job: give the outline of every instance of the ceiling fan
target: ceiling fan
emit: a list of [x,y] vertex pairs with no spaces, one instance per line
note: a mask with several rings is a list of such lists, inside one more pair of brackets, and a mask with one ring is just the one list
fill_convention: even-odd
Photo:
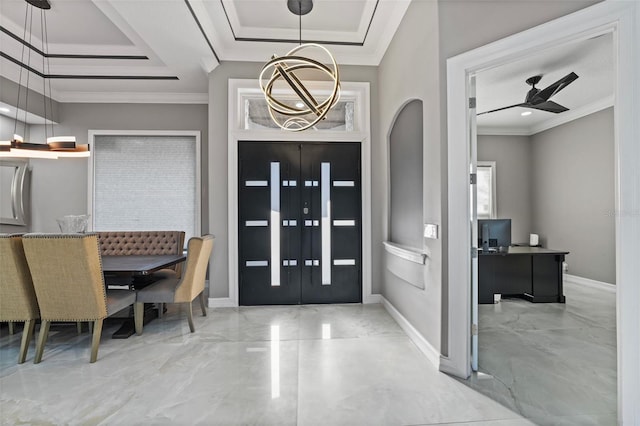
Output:
[[535,85],[539,83],[542,77],[541,75],[534,76],[527,79],[525,82],[533,87],[529,90],[523,103],[516,104],[492,110],[479,113],[476,115],[482,115],[516,107],[522,107],[535,109],[555,113],[561,113],[569,109],[548,99],[563,89],[579,77],[573,71],[567,75],[556,82],[543,89],[536,88]]

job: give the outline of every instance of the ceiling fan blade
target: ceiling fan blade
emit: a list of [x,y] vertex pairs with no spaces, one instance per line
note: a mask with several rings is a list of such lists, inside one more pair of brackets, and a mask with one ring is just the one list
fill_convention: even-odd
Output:
[[516,104],[505,107],[500,108],[488,111],[482,112],[477,114],[478,116],[481,115],[495,112],[503,110],[521,106],[529,106],[528,104],[524,103],[519,103],[521,104]]
[[578,75],[572,72],[567,75],[556,82],[541,90],[531,99],[531,103],[536,104],[547,101],[554,95],[563,89],[578,78]]
[[527,105],[527,107],[535,109],[549,112],[554,113],[559,113],[564,112],[570,110],[563,106],[552,101],[545,101],[547,102],[542,102],[534,105],[534,104]]

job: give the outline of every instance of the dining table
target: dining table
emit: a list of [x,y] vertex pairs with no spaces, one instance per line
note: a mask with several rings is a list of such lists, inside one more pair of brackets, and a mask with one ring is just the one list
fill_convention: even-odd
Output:
[[[186,260],[186,254],[169,254],[167,255],[109,255],[101,256],[102,260],[102,268],[105,279],[110,278],[107,282],[108,287],[110,280],[116,276],[115,285],[124,285],[134,289],[142,287],[151,283],[155,280],[154,272],[171,267]],[[111,337],[115,339],[122,339],[127,338],[135,332],[134,322],[131,312],[122,325]],[[144,322],[145,324],[153,320],[158,314],[151,304],[145,305]]]
[[186,255],[182,254],[170,254],[168,255],[112,255],[102,256],[102,268],[104,273],[130,274],[133,278],[141,276],[148,276],[161,269],[167,268],[182,262],[186,260]]

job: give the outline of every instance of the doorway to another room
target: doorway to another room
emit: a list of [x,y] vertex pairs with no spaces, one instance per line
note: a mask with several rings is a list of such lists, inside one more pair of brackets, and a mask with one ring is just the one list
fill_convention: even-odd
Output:
[[[526,309],[530,306],[543,311],[549,307],[561,311],[559,332],[553,332],[541,321],[524,317],[521,311],[511,318],[531,328],[543,338],[543,344],[537,348],[539,355],[529,352],[508,354],[509,370],[516,374],[502,384],[509,389],[513,386],[534,386],[547,368],[563,368],[548,357],[556,354],[555,360],[570,359],[577,362],[566,364],[581,377],[587,369],[592,375],[572,381],[556,375],[539,389],[539,401],[547,401],[538,412],[526,415],[544,422],[551,416],[562,416],[579,424],[589,421],[599,424],[632,423],[637,409],[637,354],[636,336],[638,312],[630,301],[637,300],[637,288],[633,284],[638,239],[628,212],[637,210],[637,203],[629,184],[637,167],[637,133],[632,114],[639,92],[629,90],[633,66],[625,58],[637,58],[630,35],[634,26],[635,8],[631,5],[598,4],[582,12],[570,15],[448,60],[449,166],[448,170],[449,248],[449,327],[448,331],[449,355],[441,364],[441,369],[466,378],[471,374],[471,351],[472,335],[477,328],[470,327],[472,300],[470,281],[472,252],[469,248],[471,237],[470,223],[469,160],[475,146],[475,136],[469,125],[476,113],[468,98],[469,82],[476,74],[561,44],[595,39],[609,33],[613,34],[613,108],[609,113],[613,118],[613,138],[613,161],[606,162],[614,165],[614,203],[604,211],[594,208],[602,215],[607,215],[615,221],[615,274],[615,293],[593,297],[585,279],[570,286],[581,291],[575,293],[566,286],[567,306],[558,303],[537,305],[521,303]],[[582,411],[577,411],[575,402],[585,395],[584,388],[598,388],[595,378],[606,380],[605,398],[596,398],[592,404],[582,402]],[[563,404],[551,390],[561,383],[567,384]],[[606,330],[596,336],[591,332],[595,323]],[[573,336],[563,334],[567,327],[582,331]],[[526,360],[540,361],[546,359],[541,370]],[[543,244],[559,246],[565,241],[545,241],[541,238]],[[572,172],[565,167],[561,181],[565,182]],[[585,342],[592,347],[580,350],[574,344]],[[577,271],[578,262],[569,260],[570,270]],[[511,336],[517,338],[524,333],[517,329]],[[547,164],[555,164],[558,159],[552,155]],[[559,343],[558,350],[550,348],[550,343]],[[595,302],[592,309],[585,309],[586,303]],[[498,321],[504,325],[507,315]],[[575,303],[576,310],[570,306],[569,300]],[[576,368],[578,363],[584,363],[584,368]],[[535,394],[524,389],[531,398]],[[571,347],[577,358],[568,351]],[[551,413],[563,409],[563,413]]]

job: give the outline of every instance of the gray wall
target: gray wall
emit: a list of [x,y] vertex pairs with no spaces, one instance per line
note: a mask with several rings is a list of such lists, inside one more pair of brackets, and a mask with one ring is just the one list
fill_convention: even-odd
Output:
[[15,123],[16,123],[15,119],[4,115],[0,115],[0,140],[11,140],[13,136],[15,130],[21,131],[25,124],[20,120],[16,129]]
[[[386,144],[393,119],[404,103],[415,98],[424,100],[424,172],[423,221],[440,224],[441,234],[440,240],[425,240],[423,248],[429,257],[425,266],[425,289],[421,290],[408,284],[385,270],[382,293],[432,345],[446,355],[448,351],[447,333],[448,295],[446,268],[447,232],[446,216],[447,212],[447,168],[446,59],[453,56],[581,9],[598,1],[577,1],[545,2],[543,8],[538,0],[494,1],[480,0],[458,1],[441,0],[437,2],[425,1],[412,2],[379,67],[381,138]],[[388,159],[381,163],[373,163],[373,169],[388,172]],[[387,214],[388,204],[384,204],[382,210]],[[374,239],[374,249],[381,242]],[[384,236],[388,233],[385,220]]]
[[[447,167],[447,139],[446,62],[447,58],[454,56],[579,10],[599,2],[600,0],[551,1],[542,2],[538,0],[438,0],[438,46],[439,50],[440,90],[439,97],[434,96],[433,101],[439,102],[441,125],[442,163],[442,238],[443,248],[442,307],[442,318],[443,354],[448,354],[447,329],[448,306],[447,245]],[[432,49],[423,49],[419,43],[407,39],[407,46],[420,46],[420,55]],[[404,68],[409,68],[423,61],[420,57],[408,62]],[[419,75],[421,79],[432,74],[424,69]],[[418,26],[414,30],[417,34],[429,30]],[[395,77],[403,79],[403,68]]]
[[[414,99],[423,100],[423,191],[421,211],[416,212],[425,223],[441,224],[441,183],[440,118],[439,99],[440,81],[438,59],[438,3],[429,1],[414,1],[410,5],[379,67],[381,140],[387,148],[392,125],[397,115],[405,104]],[[410,273],[417,265],[396,258],[385,251],[385,267],[382,294],[429,342],[435,349],[440,349],[442,269],[442,240],[429,240],[423,239],[418,246],[428,255],[427,262],[422,269],[424,280],[424,289],[413,286],[388,270],[386,266],[403,267]],[[373,163],[373,170],[385,176],[384,183],[388,189],[388,157],[383,162]],[[388,238],[388,229],[385,225],[383,239],[373,238],[373,248],[380,249],[383,240]],[[387,214],[389,207],[388,198],[383,205],[373,206]]]
[[[209,86],[209,166],[210,230],[216,237],[216,248],[210,273],[210,297],[219,298],[228,297],[229,270],[228,265],[228,118],[228,79],[257,79],[264,63],[250,62],[222,62],[210,75]],[[340,66],[340,76],[342,81],[369,82],[371,102],[372,160],[374,164],[380,163],[382,155],[378,134],[379,125],[376,119],[378,112],[377,72],[375,67],[349,66]],[[384,178],[374,172],[372,178],[372,241],[381,241],[381,214],[382,196],[380,192],[383,187]],[[373,248],[373,273],[372,292],[378,294],[380,290],[381,248]]]
[[[0,114],[0,140],[6,141],[12,139],[14,132],[15,122],[15,118],[11,118]],[[30,228],[29,226],[20,226],[16,225],[0,224],[0,233],[20,233],[29,232]],[[18,122],[18,129],[22,129],[25,123],[21,122]]]
[[530,138],[526,136],[478,136],[477,151],[478,161],[496,161],[496,190],[498,218],[512,218],[512,243],[528,242],[531,231],[532,210],[531,191],[531,161]]
[[533,219],[532,231],[540,234],[542,243],[547,247],[566,250],[571,252],[566,258],[570,274],[599,281],[615,283],[615,218],[613,213],[615,208],[615,182],[613,109],[610,108],[534,135],[531,139],[532,165],[533,170],[532,193]]
[[389,140],[390,186],[390,205],[389,240],[395,243],[422,249],[422,239],[423,219],[422,215],[423,191],[423,106],[421,100],[414,100],[407,104],[399,114],[393,126]]
[[[45,117],[44,99],[43,95],[31,89],[28,90],[23,86],[19,88],[18,84],[4,77],[0,76],[0,101],[12,106],[21,108],[24,111],[25,107],[29,109],[27,111],[40,117]],[[60,104],[56,101],[49,99],[47,103],[46,115],[48,119],[58,122],[60,118]],[[18,134],[26,137],[20,125],[18,128]],[[18,116],[19,120],[24,120],[24,112]],[[23,77],[23,84],[26,82],[25,77]],[[31,87],[33,87],[33,80],[31,80]],[[18,103],[18,91],[20,100]],[[20,124],[25,124],[21,121]]]
[[[583,8],[598,2],[593,0],[543,2],[531,0],[474,0],[460,1],[412,1],[379,67],[340,67],[344,81],[369,81],[371,85],[372,147],[372,189],[373,293],[381,292],[435,348],[447,353],[447,319],[446,232],[446,165],[447,161],[446,106],[446,62],[447,58]],[[394,118],[403,105],[412,99],[420,99],[424,101],[423,221],[440,224],[441,238],[437,240],[425,240],[423,248],[429,257],[424,272],[426,287],[422,290],[403,282],[383,268],[383,242],[388,236],[388,138]],[[209,93],[210,98],[208,120],[210,149],[203,143],[203,183],[208,181],[208,192],[203,194],[203,232],[208,229],[218,237],[213,262],[213,297],[227,297],[228,263],[227,255],[227,78],[257,78],[262,63],[221,63],[210,76]],[[207,140],[207,105],[101,105],[63,104],[60,120],[66,133],[75,131],[81,142],[88,129],[141,129],[202,130],[203,141]],[[77,211],[86,211],[87,169],[85,160],[67,159],[46,164],[45,160],[33,161],[38,168],[38,194],[33,195],[37,201],[38,231],[55,230],[55,217]]]
[[[203,183],[207,181],[208,159],[207,105],[122,104],[60,104],[61,122],[55,129],[57,135],[68,134],[76,136],[78,144],[87,143],[89,130],[189,130],[201,131]],[[88,166],[90,159],[67,158],[54,160],[30,159],[33,168],[32,177],[32,232],[55,232],[59,231],[55,218],[70,214],[83,214],[87,212],[88,198]],[[202,205],[202,231],[208,232],[208,201],[206,187],[203,184]],[[43,126],[31,126],[32,139],[44,138]]]

